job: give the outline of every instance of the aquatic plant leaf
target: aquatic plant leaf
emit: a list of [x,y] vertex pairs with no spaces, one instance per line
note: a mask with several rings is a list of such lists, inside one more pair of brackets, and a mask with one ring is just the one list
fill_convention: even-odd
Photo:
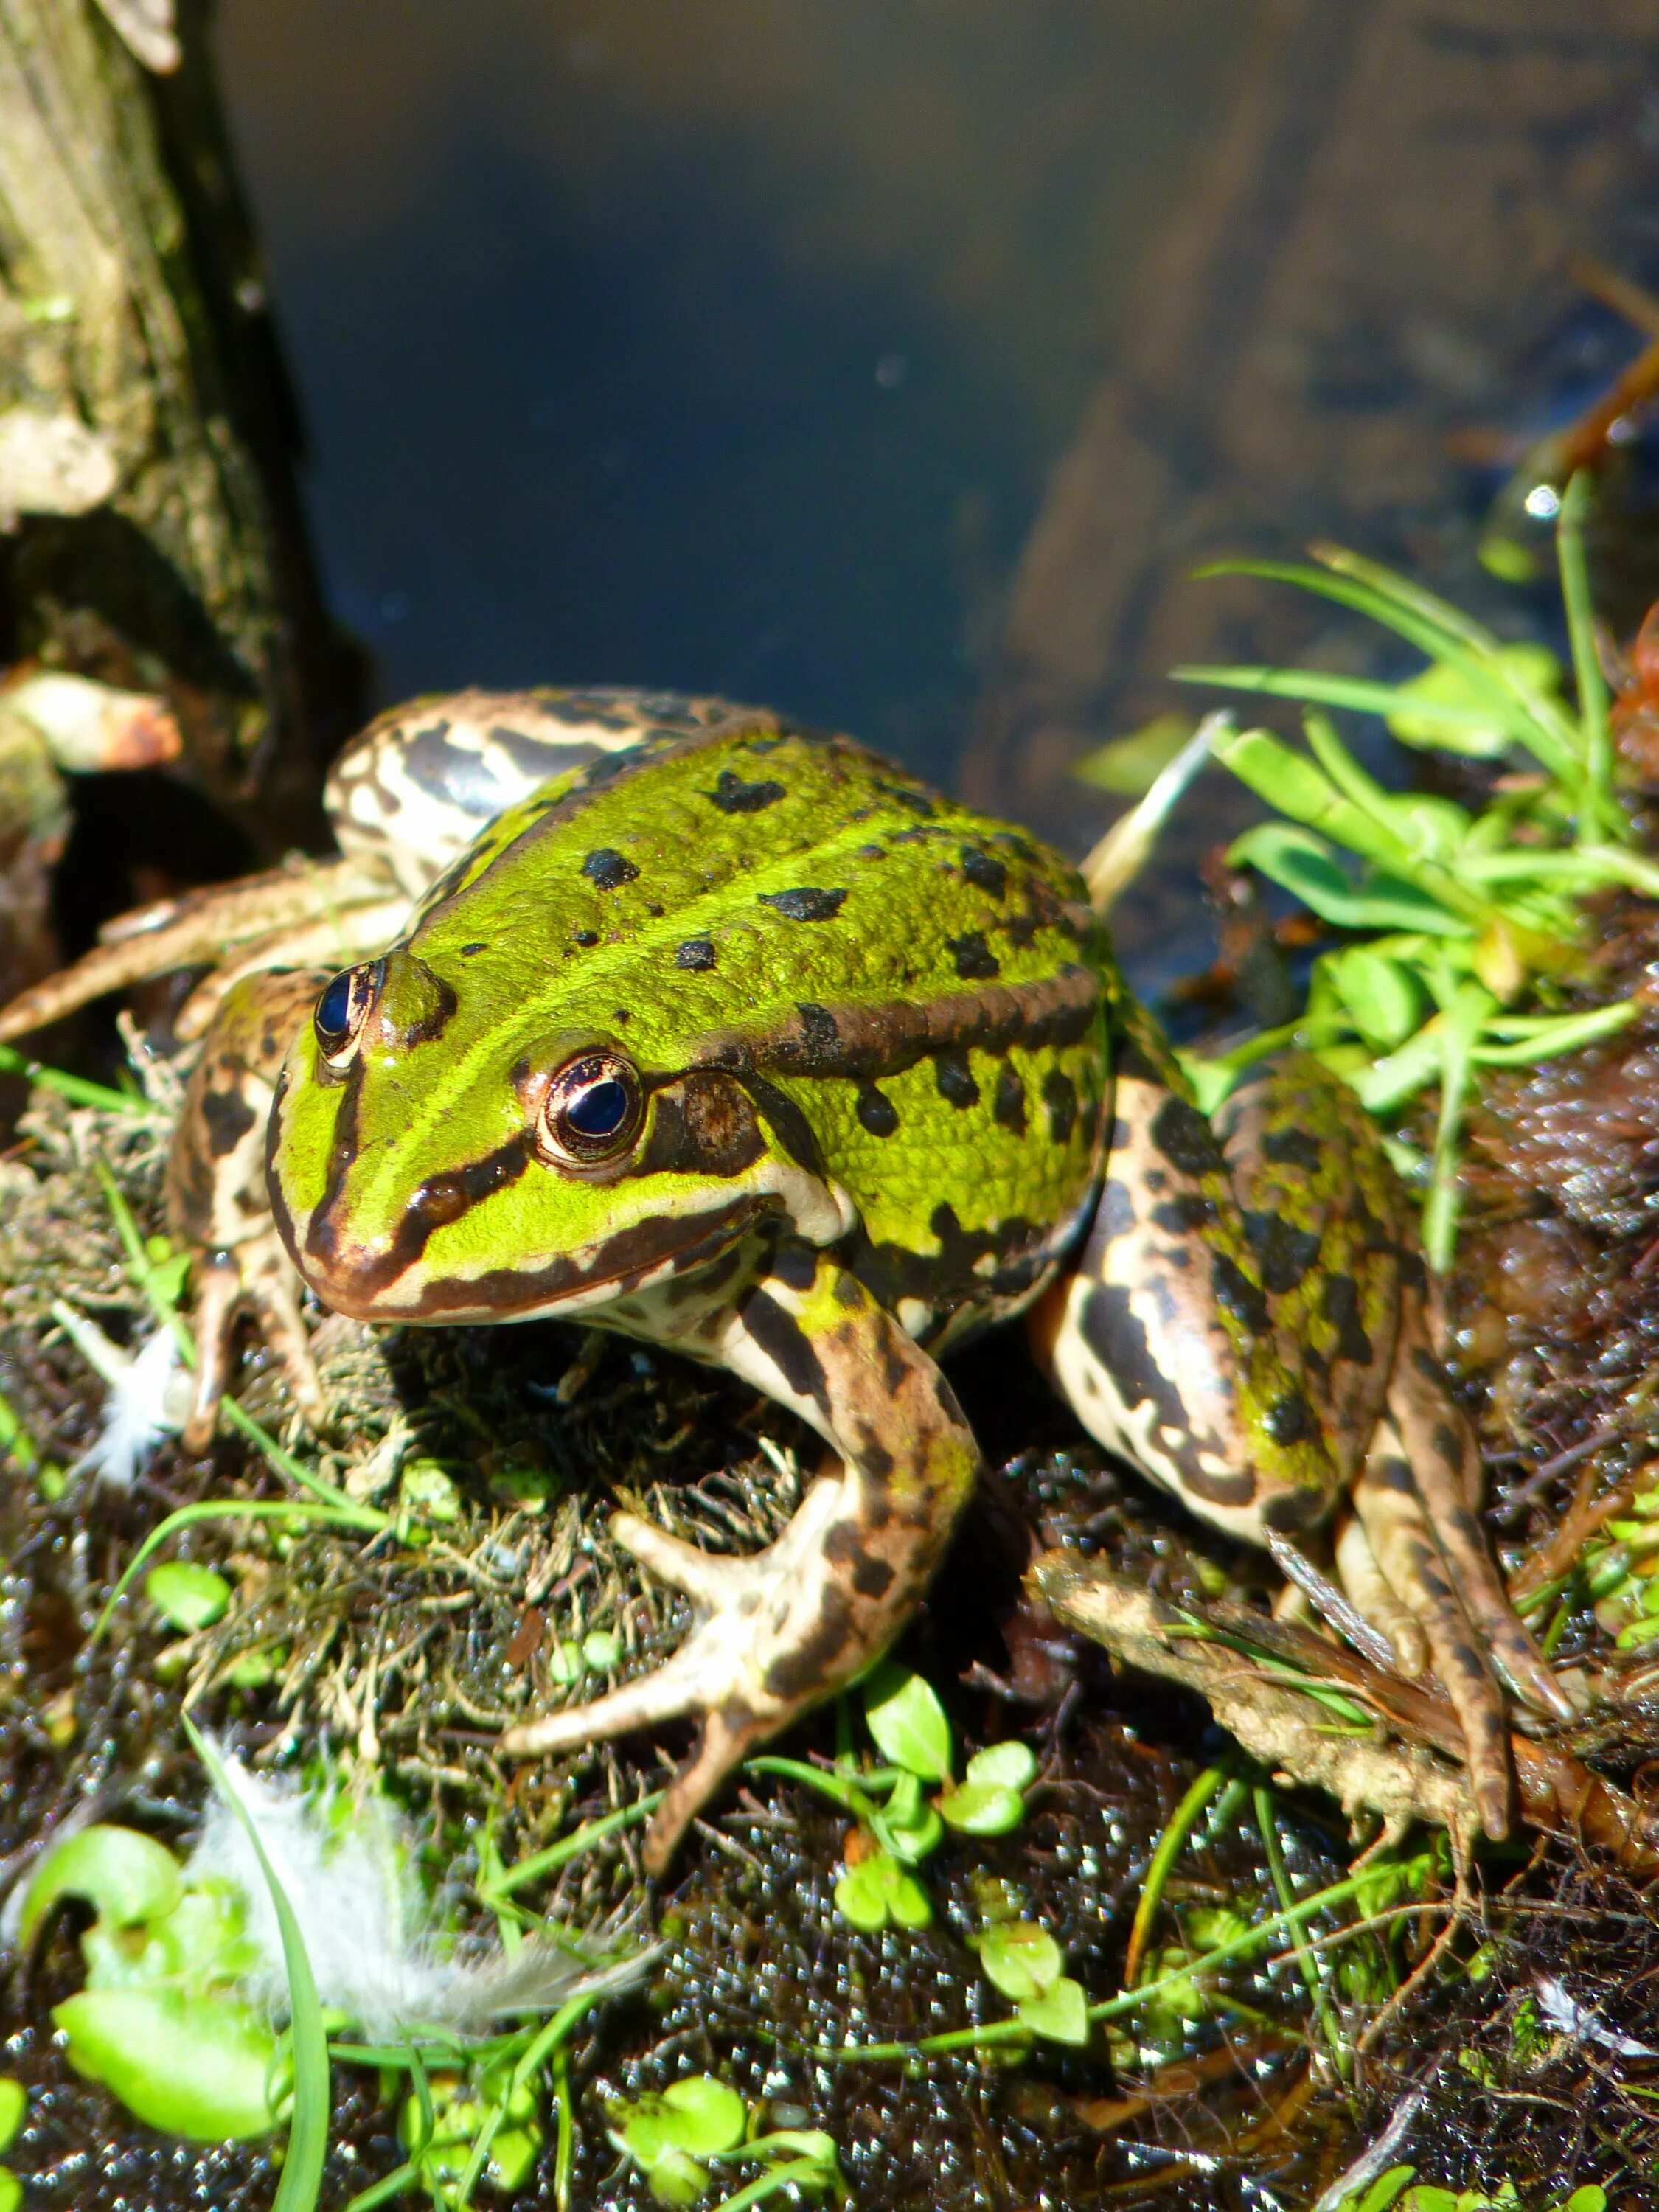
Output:
[[137,1926],[171,1913],[182,1897],[184,1887],[180,1864],[163,1845],[136,1830],[100,1823],[77,1831],[49,1850],[32,1878],[23,1905],[19,1932],[24,1948],[60,1898],[76,1896],[93,1905],[100,1920],[116,1929]]
[[878,1849],[848,1869],[837,1882],[834,1894],[836,1909],[850,1924],[867,1932],[877,1932],[890,1923],[915,1929],[930,1925],[933,1908],[925,1888],[886,1850]]
[[883,1757],[927,1783],[948,1782],[951,1770],[951,1742],[949,1722],[936,1693],[921,1675],[885,1661],[867,1677],[863,1690],[866,1724]]
[[1473,925],[1466,917],[1453,914],[1405,879],[1377,872],[1358,889],[1327,842],[1316,833],[1286,822],[1268,822],[1245,831],[1229,849],[1227,858],[1232,866],[1252,866],[1291,892],[1322,919],[1347,930],[1412,931],[1435,937],[1458,938],[1470,935]]
[[1357,2192],[1343,2198],[1340,2212],[1385,2212],[1415,2176],[1416,2168],[1411,2164],[1399,2164],[1387,2169],[1373,2179],[1362,2194]]
[[1018,1790],[1000,1784],[984,1784],[969,1781],[942,1796],[938,1802],[939,1813],[948,1826],[958,1832],[983,1836],[994,1836],[1011,1832],[1024,1819],[1024,1801]]
[[1109,741],[1073,765],[1071,773],[1074,778],[1114,795],[1134,799],[1143,796],[1164,769],[1178,757],[1193,734],[1194,725],[1191,716],[1169,711],[1130,734]]
[[233,1590],[225,1577],[208,1567],[187,1562],[166,1562],[153,1569],[145,1579],[145,1594],[169,1623],[188,1633],[210,1626],[222,1617],[229,1604]]
[[1064,1955],[1052,1936],[1038,1923],[1024,1920],[998,1923],[985,1931],[979,1942],[981,1962],[987,1977],[1001,1993],[1017,2004],[1039,1997],[1061,1978]]
[[1415,976],[1403,963],[1367,945],[1356,945],[1325,957],[1323,965],[1356,1028],[1368,1044],[1384,1052],[1398,1047],[1417,1028],[1425,1011],[1423,991]]
[[[1488,758],[1500,757],[1515,741],[1514,718],[1494,711],[1494,704],[1458,666],[1441,660],[1397,689],[1395,708],[1385,716],[1391,733],[1408,745]],[[1561,669],[1554,655],[1540,644],[1523,641],[1498,647],[1493,658],[1498,665],[1511,672],[1541,695],[1559,695]]]
[[53,2008],[53,2024],[65,2038],[66,2055],[78,2073],[105,2086],[140,2120],[167,2134],[200,2142],[231,2141],[268,2134],[279,2122],[269,2099],[276,2047],[272,2032],[252,2008],[231,1999],[212,2003],[187,2000],[176,1991],[124,1989],[82,1991]]
[[0,2077],[0,2154],[9,2148],[21,2125],[27,2109],[27,2093],[21,2082],[13,2077]]
[[23,2203],[22,2185],[16,2175],[9,2169],[0,2166],[0,2212],[20,2212]]
[[1086,1996],[1081,1985],[1073,1978],[1060,1976],[1039,1995],[1019,2002],[1017,2009],[1019,2019],[1044,2039],[1080,2047],[1089,2040],[1089,2025]]
[[1038,1769],[1036,1755],[1024,1741],[1011,1739],[992,1744],[970,1757],[966,1768],[966,1783],[985,1787],[1001,1786],[1018,1791],[1025,1790],[1035,1778]]
[[686,2153],[670,2147],[648,2170],[648,2184],[653,2199],[661,2203],[676,2206],[696,2204],[708,2191],[711,2185],[705,2168]]

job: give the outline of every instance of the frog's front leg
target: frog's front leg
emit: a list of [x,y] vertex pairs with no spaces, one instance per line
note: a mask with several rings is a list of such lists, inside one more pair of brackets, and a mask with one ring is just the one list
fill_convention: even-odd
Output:
[[266,970],[245,978],[226,996],[210,1025],[190,1079],[167,1158],[167,1199],[168,1225],[191,1256],[198,1360],[191,1414],[183,1436],[188,1449],[205,1450],[227,1382],[237,1313],[251,1303],[302,1413],[315,1426],[325,1409],[298,1302],[299,1278],[274,1226],[267,1191],[265,1159],[267,1125],[277,1078],[296,1027],[304,1021],[329,970]]
[[979,1449],[951,1390],[933,1362],[836,1259],[793,1238],[781,1243],[769,1269],[729,1311],[714,1316],[682,1347],[729,1368],[799,1414],[841,1454],[841,1473],[815,1481],[781,1540],[757,1558],[708,1555],[630,1514],[616,1516],[612,1533],[641,1563],[691,1599],[697,1624],[672,1660],[592,1704],[546,1716],[508,1732],[502,1748],[520,1757],[564,1750],[684,1716],[702,1720],[698,1752],[676,1775],[650,1828],[644,1856],[651,1871],[661,1872],[689,1822],[748,1752],[863,1673],[899,1634],[932,1577],[979,1472]]

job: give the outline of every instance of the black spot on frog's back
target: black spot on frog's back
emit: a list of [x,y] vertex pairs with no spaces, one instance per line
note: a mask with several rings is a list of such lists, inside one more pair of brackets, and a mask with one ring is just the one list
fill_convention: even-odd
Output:
[[1317,1175],[1324,1164],[1325,1152],[1319,1139],[1310,1132],[1298,1127],[1269,1132],[1261,1140],[1262,1157],[1274,1164],[1296,1167],[1310,1176]]
[[1005,1064],[1000,1071],[994,1096],[993,1117],[998,1124],[1016,1136],[1024,1136],[1027,1127],[1026,1094],[1022,1079],[1012,1066]]
[[1151,1134],[1154,1147],[1180,1172],[1194,1176],[1225,1170],[1220,1146],[1210,1123],[1188,1101],[1171,1096],[1160,1106],[1152,1123]]
[[683,969],[696,972],[703,972],[713,969],[716,964],[716,951],[712,940],[703,938],[683,941],[677,949],[675,957],[677,966]]
[[717,809],[728,815],[753,814],[763,811],[786,798],[786,785],[775,780],[745,781],[729,768],[720,772],[714,789],[705,794]]
[[1064,1146],[1067,1141],[1077,1117],[1078,1103],[1076,1088],[1071,1079],[1061,1070],[1053,1069],[1045,1077],[1042,1086],[1042,1095],[1048,1118],[1050,1140],[1056,1146]]
[[1005,864],[975,847],[964,846],[961,850],[960,861],[963,875],[969,883],[999,898],[1006,895],[1007,872]]
[[848,894],[845,888],[827,889],[815,886],[798,886],[776,893],[757,895],[758,900],[789,920],[815,923],[834,918]]
[[971,1072],[965,1049],[959,1047],[945,1047],[934,1054],[934,1066],[937,1088],[940,1096],[958,1109],[968,1109],[977,1103],[980,1097],[979,1086]]
[[971,931],[945,940],[946,947],[951,954],[957,975],[966,981],[993,980],[1000,974],[1000,963],[989,947],[982,932]]
[[1279,1214],[1247,1210],[1243,1217],[1245,1233],[1260,1265],[1263,1285],[1270,1295],[1281,1296],[1299,1285],[1319,1257],[1322,1238],[1313,1231],[1297,1228]]
[[589,852],[581,864],[581,873],[602,890],[613,890],[637,878],[640,872],[637,866],[616,848],[604,848]]
[[874,1085],[867,1083],[860,1086],[855,1109],[859,1121],[866,1132],[875,1137],[884,1139],[896,1133],[899,1126],[899,1115],[890,1099]]

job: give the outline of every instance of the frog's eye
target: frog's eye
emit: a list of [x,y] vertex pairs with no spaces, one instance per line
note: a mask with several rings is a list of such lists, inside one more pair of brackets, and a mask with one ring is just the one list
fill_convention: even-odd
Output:
[[313,1028],[326,1065],[335,1068],[343,1064],[355,1046],[359,1031],[380,988],[385,963],[379,961],[335,974],[319,996],[313,1012]]
[[642,1091],[638,1073],[628,1061],[609,1052],[582,1054],[557,1071],[550,1082],[542,1109],[539,1133],[544,1149],[558,1164],[586,1165],[609,1160],[626,1150],[638,1133],[642,1115]]

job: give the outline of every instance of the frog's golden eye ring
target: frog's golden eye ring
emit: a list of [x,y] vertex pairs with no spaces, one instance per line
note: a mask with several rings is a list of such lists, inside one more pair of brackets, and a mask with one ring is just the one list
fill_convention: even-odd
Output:
[[379,961],[337,972],[320,993],[313,1011],[313,1028],[326,1066],[337,1071],[349,1058],[356,1046],[363,1022],[379,992],[384,974],[385,961]]
[[626,1151],[637,1135],[643,1118],[643,1090],[638,1073],[629,1061],[612,1053],[599,1051],[583,1054],[558,1070],[549,1083],[539,1118],[538,1138],[543,1151],[557,1164],[588,1166],[613,1159]]

